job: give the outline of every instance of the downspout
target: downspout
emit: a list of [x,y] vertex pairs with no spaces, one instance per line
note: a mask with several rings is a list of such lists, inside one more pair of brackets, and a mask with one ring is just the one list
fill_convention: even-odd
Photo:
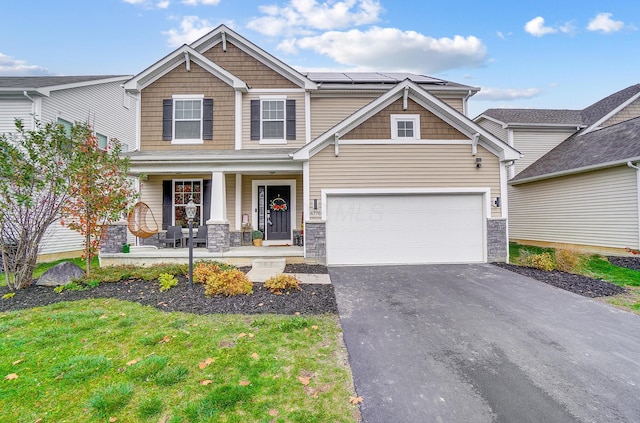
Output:
[[472,141],[472,156],[476,156],[477,154],[477,146],[479,139],[480,135],[479,133],[475,133],[473,136]]
[[337,158],[339,155],[339,141],[340,135],[339,133],[335,133],[334,138],[334,153]]
[[472,95],[472,91],[470,90],[468,90],[468,92],[466,96],[464,97],[463,102],[463,113],[466,117],[468,112],[468,107],[467,102],[468,104],[468,100]]
[[638,232],[638,249],[640,249],[640,168],[636,165],[634,165],[630,160],[628,163],[627,161],[627,166],[631,168],[636,170],[636,182],[637,198]]

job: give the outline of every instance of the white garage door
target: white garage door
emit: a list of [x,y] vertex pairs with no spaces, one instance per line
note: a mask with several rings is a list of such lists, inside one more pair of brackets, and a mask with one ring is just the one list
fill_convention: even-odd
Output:
[[439,194],[385,195],[331,195],[327,197],[326,242],[328,265],[438,263],[483,262],[485,255],[483,196],[478,194]]

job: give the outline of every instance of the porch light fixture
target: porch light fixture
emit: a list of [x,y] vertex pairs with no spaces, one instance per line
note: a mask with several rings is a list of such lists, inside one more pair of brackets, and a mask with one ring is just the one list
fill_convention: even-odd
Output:
[[189,201],[185,207],[185,211],[188,219],[189,229],[189,280],[190,288],[193,289],[193,220],[195,216],[196,212],[196,206],[192,197],[189,200]]

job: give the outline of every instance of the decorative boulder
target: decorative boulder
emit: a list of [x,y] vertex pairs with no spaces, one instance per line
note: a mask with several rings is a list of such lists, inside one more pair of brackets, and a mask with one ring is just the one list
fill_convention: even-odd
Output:
[[78,266],[71,262],[62,262],[49,269],[37,280],[36,285],[53,286],[66,285],[74,279],[84,276],[85,272]]

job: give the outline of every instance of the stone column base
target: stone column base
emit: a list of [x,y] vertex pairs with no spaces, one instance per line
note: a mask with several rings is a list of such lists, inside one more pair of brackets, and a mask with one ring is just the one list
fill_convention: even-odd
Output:
[[494,262],[506,262],[508,253],[507,226],[507,219],[487,219],[487,258],[489,263]]
[[230,242],[229,223],[216,223],[214,224],[207,224],[208,228],[208,252],[219,253],[228,251],[230,247]]
[[304,233],[305,257],[312,259],[317,259],[319,263],[326,263],[326,222],[305,222]]
[[127,244],[127,222],[123,221],[116,222],[105,227],[100,246],[100,252],[107,253],[123,253],[123,244]]

